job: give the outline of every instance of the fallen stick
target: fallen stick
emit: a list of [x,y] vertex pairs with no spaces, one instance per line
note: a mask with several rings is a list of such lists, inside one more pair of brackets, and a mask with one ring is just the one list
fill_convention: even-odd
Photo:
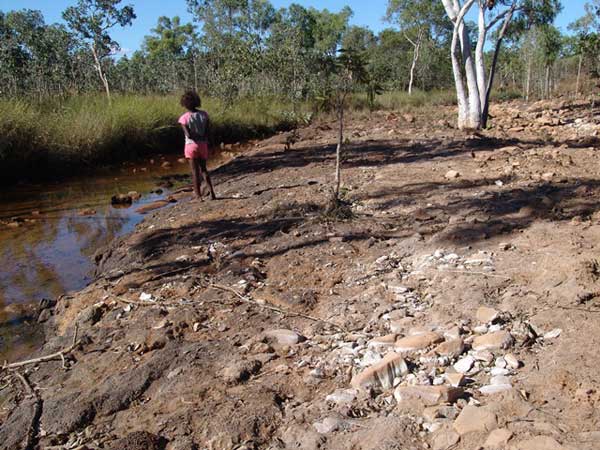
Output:
[[76,323],[73,339],[73,343],[68,347],[55,353],[49,355],[13,363],[9,364],[5,363],[0,370],[8,370],[22,367],[27,365],[40,363],[60,359],[62,360],[63,368],[67,369],[66,368],[65,363],[65,356],[71,353],[80,343],[77,339],[78,331],[78,327]]
[[507,280],[507,281],[511,280],[511,278],[504,276],[486,272],[474,271],[448,270],[443,269],[445,270],[438,270],[438,272],[455,273],[459,274],[474,275],[486,276],[491,277]]
[[325,323],[347,334],[347,332],[344,328],[332,322],[305,314],[282,309],[268,304],[263,300],[265,303],[261,303],[251,297],[247,297],[230,287],[214,283],[209,283],[208,287],[214,289],[232,293],[237,297],[243,301],[280,314],[288,316],[292,316],[304,318],[312,321]]
[[24,386],[28,396],[32,397],[35,402],[33,406],[34,409],[32,418],[27,433],[25,440],[24,450],[33,450],[35,447],[35,443],[37,439],[37,430],[42,411],[42,407],[41,400],[25,376],[18,372],[14,372],[14,374]]

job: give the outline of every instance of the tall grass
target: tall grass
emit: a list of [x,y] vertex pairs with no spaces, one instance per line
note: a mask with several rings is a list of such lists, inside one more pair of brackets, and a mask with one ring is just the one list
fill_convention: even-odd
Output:
[[[99,164],[113,163],[152,153],[181,151],[184,137],[176,120],[183,113],[178,96],[155,96],[125,95],[115,96],[110,107],[105,97],[98,95],[83,95],[66,98],[50,98],[43,102],[24,99],[0,99],[0,184],[46,176],[58,176]],[[251,98],[238,100],[232,105],[227,105],[217,99],[205,98],[203,106],[211,116],[211,141],[216,144],[236,142],[272,134],[277,131],[292,128],[297,120],[306,118],[314,105],[302,104],[299,110],[288,103],[276,98]],[[428,92],[416,91],[410,96],[405,92],[386,92],[376,98],[375,109],[409,111],[438,106],[457,104],[454,90]],[[355,94],[350,100],[350,109],[360,112],[370,110],[366,95]]]
[[[0,99],[0,174],[4,183],[46,174],[65,174],[75,169],[101,163],[117,162],[144,154],[182,150],[183,136],[176,119],[183,113],[178,96],[115,96],[110,106],[103,96],[76,96],[65,99],[52,98],[42,103],[16,99]],[[229,107],[214,99],[206,99],[203,106],[211,116],[211,138],[214,143],[234,142],[270,134],[292,126],[291,106],[274,99],[243,100]]]

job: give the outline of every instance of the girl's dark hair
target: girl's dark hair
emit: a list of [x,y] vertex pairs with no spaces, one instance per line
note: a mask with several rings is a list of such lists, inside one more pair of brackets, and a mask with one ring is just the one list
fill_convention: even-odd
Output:
[[182,106],[189,110],[195,110],[201,106],[201,101],[200,97],[196,91],[192,90],[187,90],[182,96],[180,102]]

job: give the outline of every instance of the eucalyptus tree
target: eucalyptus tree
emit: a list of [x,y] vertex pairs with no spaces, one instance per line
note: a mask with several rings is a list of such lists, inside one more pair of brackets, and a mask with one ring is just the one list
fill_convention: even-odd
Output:
[[[513,26],[514,30],[529,28],[537,24],[541,25],[551,23],[561,9],[560,0],[464,0],[441,0],[447,14],[453,25],[451,57],[458,104],[458,126],[462,129],[480,129],[486,127],[489,113],[489,101],[502,42],[513,22],[519,27]],[[474,5],[477,10],[477,38],[474,58],[469,26],[465,19]],[[489,71],[486,70],[485,57],[485,50],[488,38],[493,35],[493,56]]]
[[412,94],[415,76],[415,70],[420,57],[424,43],[428,40],[437,40],[447,34],[449,28],[445,17],[444,6],[437,0],[425,0],[421,1],[403,0],[388,0],[386,16],[387,20],[398,25],[402,34],[412,47],[412,60],[409,73],[408,94]]
[[110,86],[103,65],[104,61],[119,48],[119,44],[109,35],[110,30],[116,26],[130,26],[136,17],[132,5],[119,6],[122,0],[78,0],[76,5],[67,8],[62,14],[69,27],[89,48],[92,54],[95,68],[106,92],[107,97],[110,102]]
[[580,92],[582,68],[585,58],[598,60],[598,56],[600,52],[600,0],[593,0],[593,3],[585,3],[585,14],[575,21],[568,25],[568,29],[575,34],[575,49],[578,56],[578,66],[575,92],[578,96]]
[[181,23],[180,17],[176,16],[172,18],[162,16],[158,18],[156,27],[151,30],[152,34],[145,36],[142,48],[146,54],[148,59],[148,64],[160,67],[160,84],[166,87],[162,90],[176,90],[179,86],[180,80],[189,78],[187,73],[189,69],[188,62],[188,53],[194,43],[195,35],[195,27],[190,23]]
[[272,25],[275,19],[276,11],[270,2],[266,0],[186,0],[190,12],[196,21],[202,23],[202,45],[206,51],[206,57],[211,68],[208,72],[213,74],[212,89],[217,95],[231,101],[256,74],[262,69],[261,64],[264,55],[265,45]]

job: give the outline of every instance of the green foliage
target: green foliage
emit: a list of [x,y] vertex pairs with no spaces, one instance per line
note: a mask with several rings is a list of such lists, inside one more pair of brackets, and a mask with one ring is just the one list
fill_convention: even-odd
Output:
[[107,56],[113,51],[119,48],[118,43],[112,39],[109,33],[110,29],[117,25],[122,26],[130,25],[136,17],[132,6],[130,5],[119,8],[118,6],[122,0],[78,0],[76,6],[68,7],[63,13],[63,18],[71,29],[85,42],[92,46],[98,54],[100,58]]
[[[19,100],[0,100],[0,134],[4,137],[0,141],[0,172],[6,182],[27,173],[31,176],[67,173],[75,168],[129,159],[140,155],[171,150],[180,151],[183,145],[182,135],[176,119],[183,113],[177,96],[115,96],[111,108],[107,108],[104,100],[96,94],[42,102]],[[208,98],[203,100],[203,106],[211,115],[211,141],[216,145],[222,142],[236,142],[272,134],[276,131],[293,128],[297,117],[307,118],[307,114],[295,116],[290,114],[291,105],[272,98],[242,99],[233,107],[226,107],[221,100]]]

